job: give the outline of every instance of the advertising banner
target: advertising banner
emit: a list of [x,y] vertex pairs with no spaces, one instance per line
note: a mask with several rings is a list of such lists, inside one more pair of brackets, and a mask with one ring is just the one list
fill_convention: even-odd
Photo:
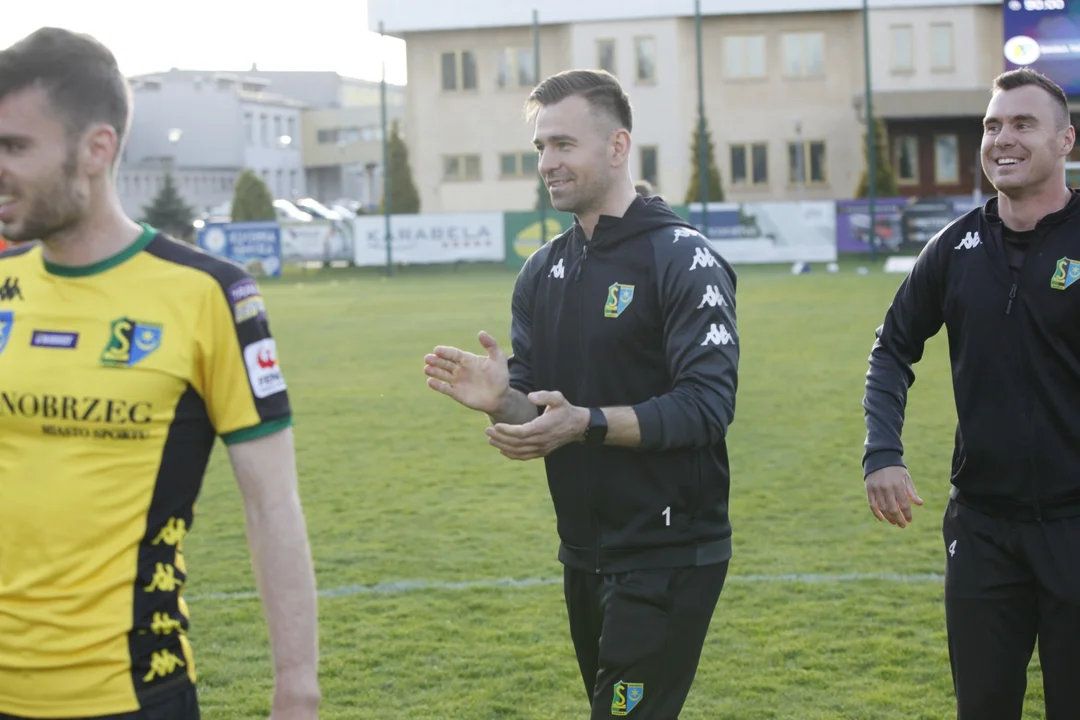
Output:
[[[540,219],[537,211],[504,212],[505,256],[506,265],[512,269],[520,269],[527,258],[541,247]],[[546,213],[545,222],[547,229],[544,241],[549,242],[567,229],[573,224],[574,218],[572,214],[564,213],[549,209]]]
[[281,276],[281,242],[280,229],[277,222],[208,223],[198,231],[198,246],[209,252],[229,259],[242,265],[253,275]]
[[[804,202],[708,203],[708,227],[706,236],[721,255],[730,263],[815,262],[828,262],[836,259],[836,207],[834,202]],[[689,204],[690,223],[704,231],[700,203]]]
[[[936,198],[913,200],[902,198],[883,198],[875,200],[875,232],[878,252],[889,254],[901,253],[910,254],[918,253],[926,243],[945,226],[974,207],[973,199],[969,196],[964,198]],[[838,253],[869,253],[869,201],[864,199],[837,201],[836,222],[836,242]]]
[[[395,264],[434,264],[464,262],[502,262],[505,258],[505,245],[502,213],[464,213],[460,214],[435,214],[395,215],[391,216],[392,259]],[[359,266],[386,265],[387,259],[385,218],[381,216],[362,216],[352,219],[355,241],[354,263]]]
[[307,221],[280,221],[281,233],[282,256],[283,262],[321,262],[328,263],[334,261],[352,262],[355,255],[353,244],[353,227],[351,222],[319,220]]

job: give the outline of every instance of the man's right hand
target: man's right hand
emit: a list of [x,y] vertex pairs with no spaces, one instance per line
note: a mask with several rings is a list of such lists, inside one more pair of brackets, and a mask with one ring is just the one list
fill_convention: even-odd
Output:
[[508,359],[494,338],[485,332],[479,332],[479,342],[487,353],[486,357],[467,352],[453,347],[439,346],[425,357],[425,373],[428,377],[427,383],[429,387],[450,397],[466,407],[492,415],[498,412],[509,391]]
[[903,528],[912,521],[911,501],[920,506],[924,503],[918,495],[907,469],[902,466],[890,466],[872,472],[865,479],[867,498],[870,508],[879,521],[887,520],[898,527]]

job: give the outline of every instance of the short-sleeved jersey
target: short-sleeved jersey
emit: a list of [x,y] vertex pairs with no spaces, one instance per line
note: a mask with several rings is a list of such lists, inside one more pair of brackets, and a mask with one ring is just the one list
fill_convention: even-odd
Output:
[[290,403],[259,287],[246,270],[146,228],[141,237],[122,254],[86,268],[58,267],[44,260],[40,245],[16,246],[0,256],[0,713],[26,717],[84,717],[128,712],[195,683],[193,652],[187,638],[189,612],[181,596],[186,576],[181,542],[193,523],[193,508],[216,437],[228,444],[262,437],[291,425]]

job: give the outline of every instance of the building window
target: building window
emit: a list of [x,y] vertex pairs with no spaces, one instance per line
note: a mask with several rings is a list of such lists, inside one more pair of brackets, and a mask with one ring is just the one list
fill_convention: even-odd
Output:
[[759,186],[768,184],[768,170],[767,143],[753,143],[751,144],[737,144],[730,147],[731,184],[735,186],[740,185],[754,185]]
[[500,156],[500,176],[504,179],[524,178],[538,175],[538,154],[533,151],[518,153],[505,153]]
[[812,77],[824,75],[824,59],[823,55],[824,41],[823,33],[811,33],[790,33],[782,35],[782,46],[784,61],[784,74],[789,77]]
[[498,65],[497,86],[501,88],[516,87],[534,87],[537,83],[537,74],[535,68],[535,55],[532,47],[518,47],[516,48],[506,48],[499,52]]
[[260,127],[260,138],[262,146],[268,146],[269,142],[267,118],[266,114],[261,114],[259,123]]
[[244,115],[245,138],[248,146],[252,146],[255,144],[254,123],[252,113],[249,112]]
[[295,122],[295,118],[291,116],[287,118],[287,135],[292,138],[294,142],[296,141]]
[[789,181],[791,185],[820,184],[827,182],[826,165],[826,147],[824,141],[788,142],[789,156]]
[[444,181],[477,181],[481,179],[480,156],[473,154],[471,155],[458,155],[444,156],[444,170],[443,177]]
[[724,38],[723,48],[724,52],[724,76],[731,79],[754,78],[762,78],[766,76],[765,37],[761,35],[752,36],[729,36]]
[[320,144],[334,144],[338,142],[339,131],[336,129],[321,129],[317,131],[317,142]]
[[934,147],[935,179],[935,184],[959,184],[958,144],[958,139],[957,135],[935,135]]
[[281,116],[274,116],[273,119],[274,139],[276,143],[282,135]]
[[654,37],[639,37],[634,39],[635,49],[635,76],[638,84],[650,84],[656,82],[656,42]]
[[911,25],[896,25],[890,27],[890,68],[893,73],[909,73],[914,71],[913,29]]
[[931,71],[946,72],[954,70],[954,42],[953,25],[949,23],[936,23],[931,25]]
[[616,41],[612,39],[603,39],[597,41],[598,67],[616,76]]
[[654,190],[658,188],[659,184],[658,179],[658,148],[655,146],[644,146],[640,148],[640,175],[642,179],[647,181],[653,186]]
[[918,180],[918,152],[919,142],[917,136],[897,136],[894,140],[894,156],[893,160],[899,184],[916,184]]
[[444,91],[469,90],[477,90],[477,67],[475,54],[471,51],[462,51],[458,52],[445,52],[441,54],[442,87]]

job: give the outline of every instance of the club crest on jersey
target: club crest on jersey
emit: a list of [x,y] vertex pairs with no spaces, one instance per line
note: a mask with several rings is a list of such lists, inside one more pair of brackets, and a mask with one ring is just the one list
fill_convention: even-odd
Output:
[[608,287],[608,295],[604,310],[604,316],[607,318],[615,318],[620,316],[633,299],[635,286],[617,283],[615,283]]
[[1050,284],[1052,289],[1064,290],[1080,278],[1080,261],[1070,259],[1065,256],[1057,261],[1054,275],[1052,276]]
[[2,353],[6,347],[11,336],[14,319],[14,313],[11,311],[0,311],[0,353]]
[[112,321],[109,340],[101,356],[102,365],[109,367],[132,367],[159,349],[161,345],[163,329],[160,325],[132,320],[126,317]]
[[643,697],[643,683],[627,683],[620,681],[614,684],[611,712],[612,716],[627,716],[641,701]]

